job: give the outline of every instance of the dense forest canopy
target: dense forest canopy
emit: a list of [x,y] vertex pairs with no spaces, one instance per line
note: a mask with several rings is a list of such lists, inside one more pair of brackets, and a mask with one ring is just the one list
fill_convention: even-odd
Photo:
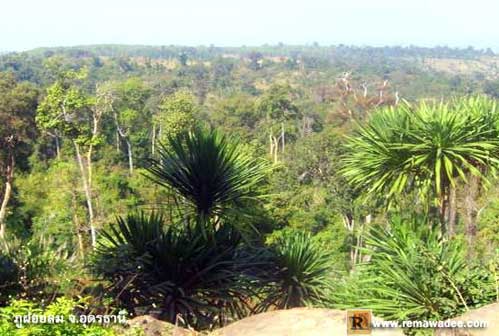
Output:
[[[39,49],[0,55],[0,308],[5,317],[15,308],[77,305],[76,297],[89,297],[85,311],[97,312],[127,310],[131,315],[157,308],[163,320],[208,330],[254,313],[302,306],[367,307],[384,317],[396,319],[445,319],[498,299],[499,247],[499,193],[496,174],[499,167],[499,57],[490,50],[415,47],[295,46],[280,44],[256,47],[96,45]],[[0,335],[8,334],[12,325],[0,321]]]

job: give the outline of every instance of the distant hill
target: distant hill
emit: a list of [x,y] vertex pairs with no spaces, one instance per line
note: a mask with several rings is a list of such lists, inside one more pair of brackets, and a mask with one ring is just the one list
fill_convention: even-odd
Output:
[[45,55],[55,53],[60,53],[72,56],[84,56],[90,54],[110,57],[127,56],[131,57],[138,56],[154,58],[168,58],[175,57],[180,53],[185,53],[192,57],[209,58],[226,54],[244,55],[255,52],[268,56],[281,56],[296,57],[301,56],[344,57],[353,55],[375,57],[416,57],[462,59],[475,59],[485,56],[496,56],[492,49],[456,48],[444,47],[439,46],[434,48],[412,46],[406,47],[381,47],[336,45],[332,46],[325,46],[313,45],[309,46],[301,45],[287,45],[281,44],[275,45],[229,47],[205,46],[180,46],[176,45],[160,46],[136,45],[104,44],[106,45],[92,45],[46,48],[38,48],[25,52],[32,55]]

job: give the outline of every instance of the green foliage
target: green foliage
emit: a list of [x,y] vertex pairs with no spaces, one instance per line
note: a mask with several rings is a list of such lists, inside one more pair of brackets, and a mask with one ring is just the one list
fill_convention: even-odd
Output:
[[252,292],[250,277],[245,276],[254,264],[253,257],[242,248],[240,235],[228,225],[224,225],[215,230],[214,236],[207,240],[203,233],[206,228],[199,228],[206,223],[184,221],[167,225],[164,217],[153,213],[148,216],[144,214],[130,215],[125,219],[120,219],[107,231],[102,233],[102,239],[93,263],[95,272],[112,282],[112,291],[118,294],[119,301],[131,308],[139,306],[155,307],[160,310],[163,318],[172,323],[177,322],[177,317],[186,324],[200,328],[207,328],[215,324],[223,324],[235,316],[243,316],[248,312],[247,302]]
[[83,69],[77,72],[71,71],[64,73],[60,79],[47,88],[46,95],[39,105],[37,110],[36,121],[38,126],[43,130],[53,135],[63,135],[68,137],[79,143],[84,144],[93,140],[88,116],[91,106],[95,103],[93,99],[84,92],[79,82],[87,76],[87,72]]
[[299,112],[297,106],[292,102],[293,91],[289,85],[274,85],[261,97],[257,108],[261,115],[269,119],[279,121],[283,121],[299,117]]
[[169,147],[161,146],[159,150],[159,158],[152,160],[152,165],[148,169],[154,181],[175,191],[193,205],[197,214],[203,217],[220,216],[224,215],[229,207],[246,199],[250,199],[256,196],[255,189],[264,179],[269,170],[268,164],[264,161],[254,159],[239,146],[215,131],[205,131],[197,129],[192,132],[184,132],[169,138]]
[[198,122],[197,117],[199,109],[194,96],[188,91],[184,90],[180,90],[165,98],[159,107],[160,112],[157,118],[158,122],[161,127],[161,133],[165,135],[162,139],[167,139],[183,132],[191,130],[195,127]]
[[331,289],[332,283],[332,264],[331,253],[318,241],[313,239],[310,234],[302,231],[291,230],[283,232],[270,243],[271,264],[260,280],[269,283],[261,302],[257,306],[256,311],[265,311],[271,308],[284,309],[304,306],[308,304],[316,305],[321,303]]
[[138,153],[141,158],[148,156],[147,140],[149,137],[149,130],[152,120],[152,115],[150,110],[147,106],[147,102],[152,93],[150,88],[141,78],[129,78],[124,81],[116,83],[112,82],[105,85],[102,90],[104,94],[110,96],[115,127],[119,129],[120,136],[129,141],[136,147],[133,151]]
[[361,307],[373,310],[375,314],[389,319],[400,320],[443,320],[460,314],[469,309],[492,302],[496,298],[494,277],[486,267],[474,264],[467,259],[465,249],[461,240],[447,240],[434,228],[429,228],[428,219],[420,217],[403,218],[397,217],[391,221],[390,227],[373,227],[367,236],[365,252],[370,256],[370,260],[364,264],[360,265],[353,275],[344,279],[343,285],[338,286],[332,296],[332,306],[343,308]]
[[[450,316],[466,310],[458,291],[470,308],[490,301],[497,286],[497,247],[499,241],[497,191],[482,188],[495,183],[498,134],[496,100],[479,97],[455,98],[439,105],[431,100],[483,91],[494,98],[493,55],[483,58],[484,51],[443,48],[385,48],[270,46],[252,48],[107,46],[39,49],[0,57],[0,77],[0,196],[4,195],[8,151],[2,150],[14,134],[16,174],[7,213],[7,232],[27,239],[0,254],[0,283],[2,304],[11,296],[41,298],[76,291],[70,284],[77,282],[95,295],[101,309],[111,309],[100,298],[132,309],[147,306],[172,322],[184,317],[186,324],[208,329],[258,310],[308,304],[321,305],[325,294],[346,307],[371,305],[389,317],[399,305],[407,316]],[[370,233],[365,250],[363,233],[387,216],[381,204],[388,200],[407,212],[449,201],[449,188],[457,188],[457,224],[476,216],[479,230],[475,244],[467,248],[478,256],[463,263],[461,244],[418,231],[429,224],[422,219],[402,232],[395,220],[374,243]],[[64,254],[76,250],[86,262],[89,246],[87,201],[82,192],[82,181],[74,155],[73,140],[81,147],[83,164],[88,166],[93,223],[102,240],[91,265],[102,280],[89,285],[78,262],[68,269]],[[330,282],[338,279],[330,269],[347,271],[357,262],[371,258],[372,263],[355,267],[354,276],[345,278],[347,291],[329,292]],[[427,67],[451,57],[477,73],[446,74]],[[471,175],[479,176],[477,206],[461,202]],[[393,103],[392,88],[411,102],[424,97],[427,103],[399,104],[394,108],[370,113],[369,108]],[[268,174],[268,166],[259,159],[269,154],[269,136],[277,148],[279,165]],[[197,131],[206,124],[243,138],[241,147],[217,133]],[[163,215],[132,215],[114,220],[115,216],[136,209],[161,209]],[[40,236],[51,236],[50,246],[35,247]],[[34,281],[20,282],[24,266]],[[422,66],[420,59],[441,58]],[[45,91],[37,110],[37,94]],[[343,146],[344,134],[350,134],[347,146]],[[100,148],[89,153],[90,144]],[[133,160],[128,170],[126,156]],[[264,238],[272,243],[262,248]],[[363,121],[357,128],[352,120]],[[162,184],[150,183],[150,177]]]
[[469,173],[487,180],[480,167],[495,168],[499,163],[497,155],[499,149],[497,122],[499,115],[494,104],[488,103],[485,98],[478,97],[456,101],[452,105],[441,103],[422,103],[412,106],[407,103],[380,111],[374,114],[367,125],[360,126],[347,145],[351,153],[345,156],[343,173],[350,183],[369,194],[385,195],[387,199],[413,188],[419,191],[421,197],[427,197],[431,192],[439,198],[447,192],[450,185],[454,186],[460,181],[466,182]]
[[37,134],[34,125],[34,111],[36,107],[38,92],[36,88],[32,85],[27,83],[17,83],[11,74],[0,73],[0,146],[3,150],[0,153],[0,169],[3,170],[3,166],[6,162],[7,149],[16,147],[22,154],[21,148],[32,142]]
[[53,248],[51,239],[35,238],[29,241],[5,240],[0,241],[0,261],[5,267],[0,274],[0,286],[3,288],[0,296],[0,302],[7,302],[9,297],[32,298],[46,298],[57,294],[61,291],[68,288],[71,280],[68,277],[75,262],[73,257],[69,256],[64,246],[57,248]]
[[[86,216],[83,207],[81,207],[81,196],[77,191],[81,184],[78,179],[77,168],[75,162],[57,161],[47,168],[32,169],[31,173],[23,175],[17,182],[17,186],[18,198],[22,205],[19,207],[17,215],[19,217],[18,221],[22,221],[26,217],[30,218],[32,224],[30,232],[35,236],[51,236],[57,246],[65,245],[70,248],[76,247],[75,234],[78,223],[71,223],[75,219],[81,219],[82,225]],[[27,233],[20,230],[20,233]]]
[[[117,334],[110,329],[96,324],[88,324],[74,323],[70,322],[70,315],[75,315],[84,305],[84,300],[75,301],[67,298],[62,297],[57,299],[45,307],[41,307],[37,304],[26,300],[14,300],[7,306],[0,309],[0,336],[42,336],[53,335],[76,336],[113,336]],[[40,316],[45,316],[45,320],[50,316],[59,316],[64,319],[64,323],[22,323],[22,316],[27,316],[28,314]],[[21,316],[19,326],[16,326],[16,316]]]
[[226,97],[217,97],[209,100],[207,104],[210,111],[210,122],[218,129],[220,129],[226,133],[230,132],[239,136],[245,139],[251,140],[251,134],[254,130],[258,120],[258,116],[255,110],[255,100],[252,96],[242,93],[236,93]]

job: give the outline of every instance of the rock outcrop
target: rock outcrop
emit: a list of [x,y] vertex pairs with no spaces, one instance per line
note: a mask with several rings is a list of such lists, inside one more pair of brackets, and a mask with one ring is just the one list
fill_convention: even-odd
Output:
[[458,317],[450,319],[454,321],[461,321],[465,322],[470,321],[485,321],[489,324],[487,328],[458,329],[439,329],[436,333],[437,336],[499,336],[499,303],[494,304],[488,305],[468,312]]
[[[127,322],[128,326],[128,331],[130,331],[137,328],[143,330],[145,336],[195,336],[198,334],[193,331],[178,327],[174,325],[157,319],[151,316],[146,315],[142,316],[136,317]],[[125,330],[125,335],[127,334]]]
[[[336,310],[312,308],[294,308],[296,309],[274,311],[263,313],[246,318],[213,332],[210,336],[307,336],[346,335],[346,311]],[[398,329],[373,329],[371,336],[404,336],[403,332]]]

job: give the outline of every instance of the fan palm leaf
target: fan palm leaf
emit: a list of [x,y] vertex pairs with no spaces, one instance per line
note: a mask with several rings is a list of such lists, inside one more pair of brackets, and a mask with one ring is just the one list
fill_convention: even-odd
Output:
[[242,147],[215,131],[205,131],[197,129],[190,132],[185,132],[169,138],[168,144],[160,146],[158,158],[153,160],[149,171],[153,180],[162,185],[173,189],[193,205],[198,215],[209,217],[215,215],[219,216],[223,215],[223,210],[236,202],[256,197],[255,190],[258,184],[263,181],[269,169],[269,165],[264,161],[255,159],[245,151]]

